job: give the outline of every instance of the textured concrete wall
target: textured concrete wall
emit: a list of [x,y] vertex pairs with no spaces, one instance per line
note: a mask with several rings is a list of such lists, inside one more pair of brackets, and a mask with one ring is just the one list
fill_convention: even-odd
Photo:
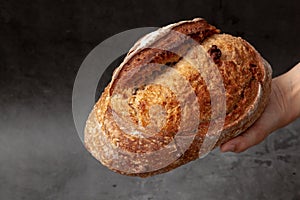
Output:
[[299,120],[282,129],[277,131],[261,144],[241,154],[227,153],[223,154],[216,150],[203,159],[195,161],[168,173],[145,179],[122,176],[109,171],[99,163],[85,150],[78,136],[73,123],[71,103],[73,83],[78,69],[85,57],[95,46],[108,37],[127,29],[148,26],[161,26],[179,20],[202,16],[225,32],[243,37],[257,48],[273,67],[275,76],[281,74],[291,68],[300,58],[299,38],[300,28],[299,0],[284,1],[280,0],[266,1],[209,0],[181,1],[164,0],[154,1],[118,1],[114,0],[90,1],[0,1],[0,187],[0,199],[7,200],[25,199],[30,200],[50,199],[61,200],[76,199],[95,200],[118,199],[153,200],[236,199],[300,199],[300,162],[300,124]]

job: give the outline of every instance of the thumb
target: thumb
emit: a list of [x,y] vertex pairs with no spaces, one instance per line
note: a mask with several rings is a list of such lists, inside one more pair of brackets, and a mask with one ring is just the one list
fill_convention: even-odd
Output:
[[268,136],[269,132],[266,131],[257,125],[254,124],[254,125],[240,135],[223,144],[222,144],[220,148],[222,152],[226,152],[230,151],[238,153],[242,152],[251,147],[260,143],[261,142]]

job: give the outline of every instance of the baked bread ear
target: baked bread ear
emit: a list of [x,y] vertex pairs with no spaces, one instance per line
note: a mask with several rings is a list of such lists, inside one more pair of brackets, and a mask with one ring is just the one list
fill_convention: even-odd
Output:
[[[184,21],[169,25],[145,36],[138,41],[129,52],[119,67],[114,71],[112,79],[93,108],[86,123],[84,140],[85,146],[92,155],[104,165],[116,172],[127,175],[145,177],[166,172],[203,156],[214,148],[243,132],[257,120],[262,113],[268,101],[271,85],[271,67],[250,44],[241,38],[225,34],[220,34],[220,30],[209,24],[203,19],[198,18],[188,21]],[[218,121],[222,122],[220,131],[208,134],[211,125]],[[203,145],[207,137],[213,140],[208,146]]]

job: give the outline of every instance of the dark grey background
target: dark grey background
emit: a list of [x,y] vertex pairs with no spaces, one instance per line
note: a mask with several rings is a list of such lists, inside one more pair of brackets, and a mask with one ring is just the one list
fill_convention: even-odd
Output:
[[300,51],[299,38],[300,28],[299,1],[280,0],[266,1],[211,0],[177,1],[168,0],[146,1],[129,0],[125,1],[110,0],[94,1],[62,1],[0,1],[0,148],[0,199],[7,200],[24,199],[29,200],[52,199],[59,200],[78,199],[93,200],[116,199],[151,200],[186,199],[190,200],[199,199],[294,199],[300,199],[300,162],[300,120],[276,132],[261,144],[241,154],[221,153],[216,149],[204,159],[196,161],[165,174],[146,179],[122,176],[111,172],[96,161],[84,148],[78,136],[73,123],[71,104],[73,82],[77,71],[87,54],[102,41],[115,34],[128,29],[148,26],[157,27],[181,20],[200,16],[205,18],[224,32],[243,37],[256,47],[274,68],[274,76],[284,73],[300,60]]

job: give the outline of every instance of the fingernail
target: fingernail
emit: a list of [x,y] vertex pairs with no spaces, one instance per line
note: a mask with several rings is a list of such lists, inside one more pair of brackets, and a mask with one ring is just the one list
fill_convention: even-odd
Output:
[[221,151],[226,152],[234,152],[235,150],[235,145],[233,144],[231,144],[227,146]]

